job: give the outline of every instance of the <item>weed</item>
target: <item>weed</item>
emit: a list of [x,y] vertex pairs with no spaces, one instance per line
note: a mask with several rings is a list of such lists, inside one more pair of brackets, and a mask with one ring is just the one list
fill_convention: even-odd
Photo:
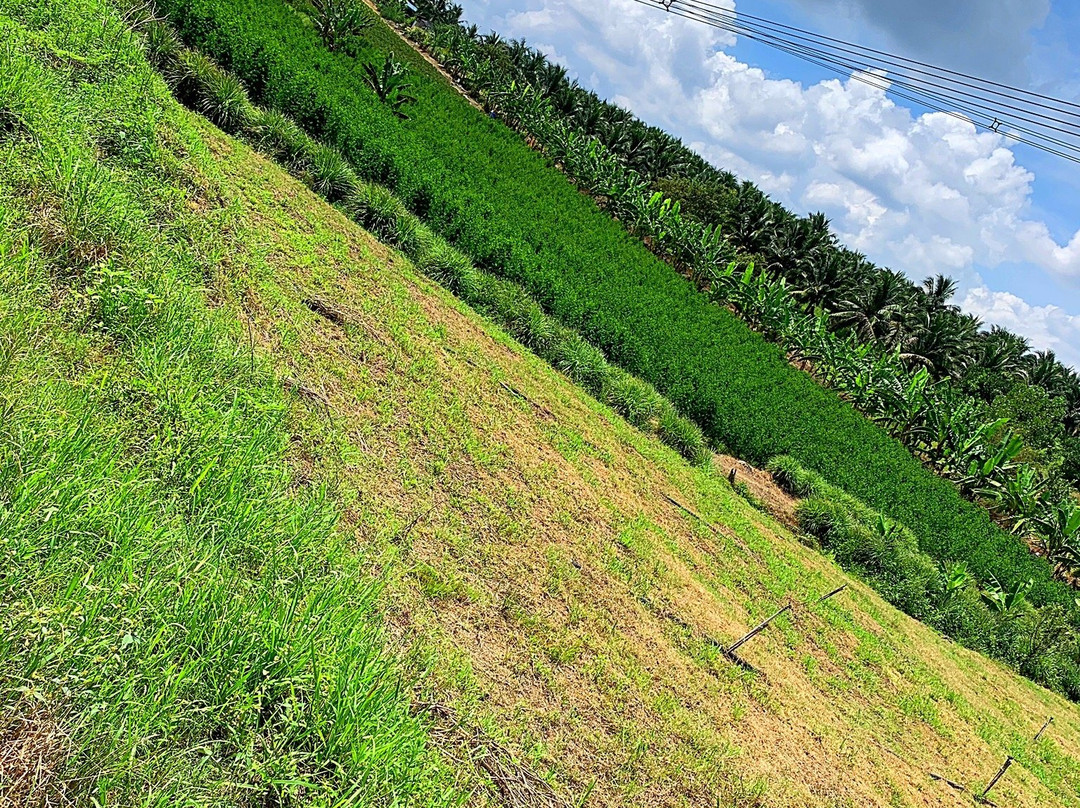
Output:
[[317,150],[315,142],[289,117],[275,110],[256,109],[248,126],[248,134],[254,146],[284,166],[294,174],[304,174],[310,170],[312,157]]

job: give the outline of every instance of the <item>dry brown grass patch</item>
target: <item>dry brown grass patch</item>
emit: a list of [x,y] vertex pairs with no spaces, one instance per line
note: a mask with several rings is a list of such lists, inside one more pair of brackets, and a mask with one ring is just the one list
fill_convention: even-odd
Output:
[[23,704],[12,707],[0,717],[0,808],[50,808],[74,804],[65,796],[65,789],[59,773],[68,755],[69,738],[46,708]]

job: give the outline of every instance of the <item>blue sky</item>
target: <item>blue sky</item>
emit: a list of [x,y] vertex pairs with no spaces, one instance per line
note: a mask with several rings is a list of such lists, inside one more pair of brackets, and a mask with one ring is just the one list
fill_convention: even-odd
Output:
[[[842,240],[881,264],[904,271],[915,280],[942,271],[960,281],[959,303],[988,323],[999,323],[1027,336],[1036,349],[1052,349],[1067,363],[1080,367],[1080,167],[928,111],[759,44],[626,0],[464,0],[465,19],[509,37],[522,37],[567,67],[580,82],[679,136],[719,166],[758,183],[775,198],[801,213],[824,210]],[[716,4],[1080,103],[1080,2],[1055,0],[738,0],[710,0]]]

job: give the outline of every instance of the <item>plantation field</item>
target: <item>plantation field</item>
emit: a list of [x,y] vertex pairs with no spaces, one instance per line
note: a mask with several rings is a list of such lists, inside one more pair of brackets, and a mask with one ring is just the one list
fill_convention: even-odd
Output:
[[[1073,596],[1021,542],[994,527],[985,512],[961,499],[952,486],[928,473],[905,449],[839,399],[787,364],[783,356],[726,311],[707,302],[689,283],[659,261],[508,130],[472,107],[428,64],[379,21],[364,33],[367,44],[356,57],[326,51],[305,18],[282,0],[167,0],[163,5],[187,39],[242,76],[255,100],[288,113],[313,133],[339,146],[367,178],[389,184],[428,224],[483,267],[519,282],[553,315],[600,346],[612,360],[655,385],[730,452],[758,464],[781,452],[792,455],[837,485],[911,527],[924,551],[940,561],[963,559],[981,581],[994,576],[1008,586],[1032,578],[1031,599],[1037,603],[1056,602],[1075,610]],[[361,63],[392,51],[412,67],[410,92],[419,98],[402,121],[365,88]]]

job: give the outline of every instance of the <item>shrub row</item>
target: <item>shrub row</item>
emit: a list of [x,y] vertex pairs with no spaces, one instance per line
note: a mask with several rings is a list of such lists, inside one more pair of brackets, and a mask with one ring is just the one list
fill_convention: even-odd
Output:
[[842,567],[863,577],[890,603],[963,644],[1002,661],[1040,683],[1080,701],[1080,647],[1075,626],[1071,625],[1061,604],[1034,606],[1027,601],[1027,581],[1006,588],[993,578],[980,584],[962,563],[941,565],[919,549],[915,536],[904,524],[894,521],[824,479],[789,455],[772,458],[767,467],[779,485],[792,495],[801,498],[796,513],[802,531],[831,554]]
[[[642,430],[652,433],[695,465],[707,464],[712,456],[703,433],[652,386],[608,362],[603,353],[575,332],[549,317],[521,286],[478,269],[465,255],[436,235],[387,188],[360,180],[346,158],[338,150],[314,140],[284,113],[254,107],[237,79],[195,50],[147,48],[182,100],[231,134],[241,135],[284,166],[330,202],[338,202],[351,218],[374,234],[379,239],[401,250],[420,270],[503,327],[513,337]],[[148,45],[169,40],[159,30],[167,25],[151,21]]]
[[[386,184],[437,233],[471,258],[474,265],[520,283],[550,314],[597,346],[616,364],[654,385],[713,439],[749,461],[762,463],[777,453],[790,454],[880,510],[897,516],[910,526],[922,550],[939,560],[964,558],[982,581],[993,575],[1006,584],[1033,579],[1031,598],[1038,603],[1058,602],[1074,610],[1072,594],[1020,540],[996,528],[985,511],[962,499],[953,485],[932,475],[906,449],[836,396],[787,364],[786,357],[724,309],[708,303],[691,284],[657,259],[506,128],[469,106],[449,85],[381,23],[373,25],[356,57],[327,51],[302,16],[281,0],[160,0],[186,39],[238,73],[260,103],[291,115],[303,128],[339,148],[364,179]],[[377,59],[394,47],[415,72],[410,78],[418,102],[409,120],[400,120],[363,87],[362,61]]]

